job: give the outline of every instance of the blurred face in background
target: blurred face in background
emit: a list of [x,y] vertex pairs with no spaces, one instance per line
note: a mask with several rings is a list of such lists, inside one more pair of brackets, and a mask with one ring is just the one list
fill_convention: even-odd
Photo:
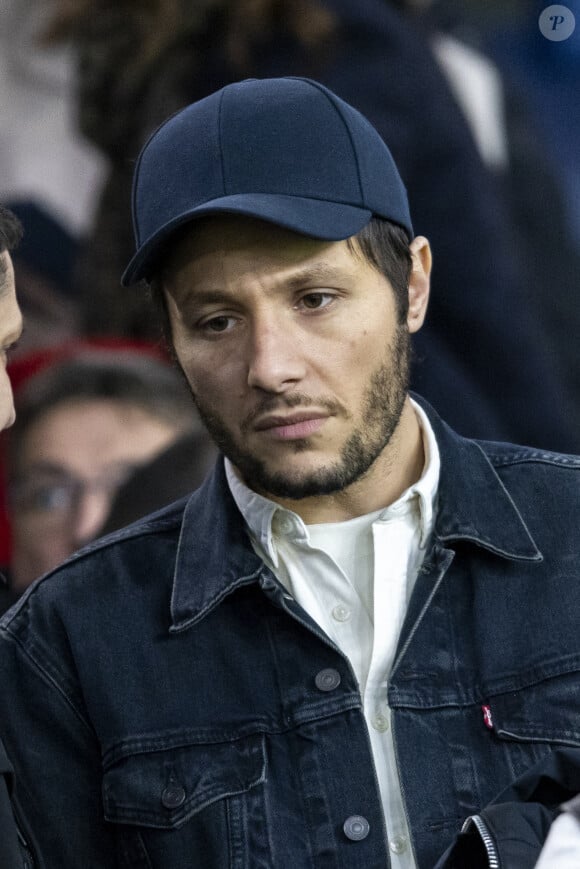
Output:
[[8,352],[18,340],[22,331],[22,316],[16,298],[14,274],[11,258],[7,252],[3,252],[0,256],[0,430],[9,427],[14,421],[15,416],[12,389],[6,370]]
[[183,428],[160,419],[134,404],[108,399],[77,399],[58,403],[38,417],[26,430],[18,449],[18,467],[10,498],[10,514],[13,536],[13,558],[11,566],[11,585],[19,593],[36,578],[57,565],[82,545],[95,538],[107,517],[114,497],[120,487],[136,468],[151,460],[172,443],[182,433]]

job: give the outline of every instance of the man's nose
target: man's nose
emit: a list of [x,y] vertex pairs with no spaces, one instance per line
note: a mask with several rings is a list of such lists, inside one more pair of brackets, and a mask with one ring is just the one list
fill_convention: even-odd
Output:
[[14,406],[13,394],[10,380],[4,367],[0,362],[0,431],[3,428],[8,428],[13,425],[16,417]]
[[98,536],[100,530],[103,526],[111,507],[112,497],[111,493],[98,488],[87,488],[79,498],[72,522],[74,544],[77,548],[89,542]]
[[306,350],[303,337],[295,332],[287,321],[271,316],[254,324],[249,342],[248,351],[248,386],[272,393],[282,393],[304,379],[306,371]]

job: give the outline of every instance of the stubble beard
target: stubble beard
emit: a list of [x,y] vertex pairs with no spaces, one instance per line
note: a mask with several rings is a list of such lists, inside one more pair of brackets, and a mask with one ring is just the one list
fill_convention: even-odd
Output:
[[[410,351],[410,335],[405,325],[399,325],[387,353],[387,358],[372,375],[365,397],[361,414],[361,423],[346,440],[335,462],[311,471],[270,471],[266,463],[255,455],[242,449],[220,417],[194,395],[194,399],[199,413],[212,438],[220,450],[236,467],[249,487],[263,494],[285,499],[296,500],[340,492],[364,477],[391,440],[400,420],[409,385]],[[251,416],[291,407],[322,406],[333,412],[338,407],[332,402],[298,395],[291,398],[268,397]],[[311,447],[309,437],[291,442],[295,453],[304,452]]]

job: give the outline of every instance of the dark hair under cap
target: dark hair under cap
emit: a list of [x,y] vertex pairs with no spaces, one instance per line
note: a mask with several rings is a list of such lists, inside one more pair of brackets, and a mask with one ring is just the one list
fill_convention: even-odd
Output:
[[322,85],[307,78],[250,79],[230,85],[176,113],[153,134],[141,152],[134,175],[133,194],[133,219],[137,250],[121,280],[126,286],[142,278],[150,279],[169,237],[183,224],[209,214],[234,213],[264,220],[308,236],[325,240],[341,240],[357,234],[375,215],[402,226],[411,239],[413,234],[405,188],[387,146],[372,125],[359,112]]
[[22,224],[12,210],[0,205],[0,253],[14,249],[18,244],[22,238],[23,232]]

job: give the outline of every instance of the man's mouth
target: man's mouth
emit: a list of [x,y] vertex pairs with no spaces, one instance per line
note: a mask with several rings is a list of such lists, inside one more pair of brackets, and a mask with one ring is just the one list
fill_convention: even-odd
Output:
[[305,438],[317,432],[328,418],[328,412],[317,411],[299,412],[285,415],[271,414],[263,417],[254,425],[254,429],[278,440],[288,440]]

